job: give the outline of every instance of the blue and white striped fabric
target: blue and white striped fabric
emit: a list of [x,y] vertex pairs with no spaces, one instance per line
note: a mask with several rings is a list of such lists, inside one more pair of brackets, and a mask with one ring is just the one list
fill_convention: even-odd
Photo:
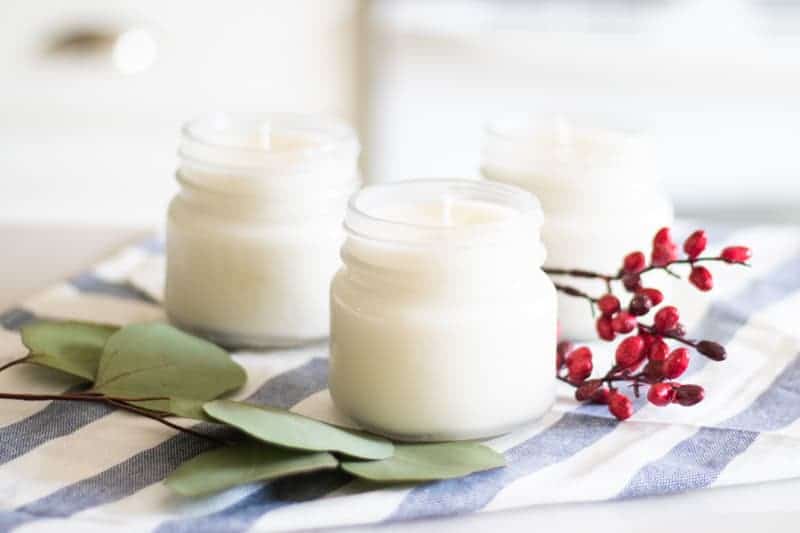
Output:
[[[689,317],[691,335],[723,341],[728,346],[729,360],[718,365],[695,357],[686,380],[706,386],[707,400],[692,408],[659,408],[637,400],[634,418],[619,424],[601,406],[577,406],[565,385],[552,411],[531,426],[488,442],[507,456],[508,467],[453,480],[426,484],[382,487],[330,472],[235,488],[209,498],[191,500],[173,494],[161,482],[177,465],[211,447],[209,443],[122,412],[84,404],[3,401],[0,411],[0,531],[61,531],[70,526],[86,531],[121,530],[195,533],[285,530],[384,522],[513,508],[545,503],[619,499],[800,476],[800,331],[795,323],[800,313],[800,232],[797,228],[761,227],[731,233],[718,246],[740,242],[754,247],[754,268],[713,267],[717,287],[709,299],[685,286],[678,288],[674,300]],[[110,260],[43,293],[0,315],[0,363],[22,356],[25,351],[15,330],[36,317],[69,318],[125,323],[164,318],[159,304],[163,269],[162,249],[155,243],[125,249]],[[249,371],[249,384],[236,396],[329,420],[337,416],[326,390],[327,348],[323,344],[295,350],[234,354]],[[76,383],[41,368],[18,366],[0,373],[0,392],[40,392],[69,389]],[[598,367],[604,367],[611,357],[609,344],[593,344]]]

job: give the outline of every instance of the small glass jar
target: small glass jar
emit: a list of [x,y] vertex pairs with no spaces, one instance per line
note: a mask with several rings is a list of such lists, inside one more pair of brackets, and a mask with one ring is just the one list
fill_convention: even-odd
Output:
[[[547,251],[546,267],[583,269],[613,274],[620,268],[624,255],[637,249],[649,254],[652,237],[659,228],[673,224],[672,204],[658,185],[655,158],[645,138],[635,132],[609,128],[592,122],[590,117],[565,118],[550,116],[518,116],[498,120],[487,127],[482,156],[482,174],[487,179],[519,186],[533,193],[541,200],[545,215],[542,237]],[[559,320],[563,336],[572,340],[596,338],[594,320],[583,300],[559,294]],[[569,278],[563,282],[593,294],[604,290],[596,281]],[[648,275],[647,283],[668,292],[672,282],[659,271]]]
[[189,122],[182,130],[177,178],[182,188],[169,207],[167,227],[167,267],[165,306],[170,322],[229,347],[267,347],[296,345],[325,338],[329,328],[328,286],[339,265],[338,249],[343,238],[341,223],[348,197],[361,185],[357,167],[359,145],[353,130],[341,122],[310,116],[287,114],[248,115],[212,114]]
[[516,187],[470,180],[418,180],[366,187],[351,198],[345,220],[346,240],[342,248],[343,268],[336,274],[331,286],[331,342],[329,387],[336,407],[369,430],[399,440],[430,441],[482,438],[502,434],[545,413],[554,401],[555,381],[553,363],[556,341],[556,303],[554,286],[541,269],[545,252],[537,237],[543,217],[536,197]]

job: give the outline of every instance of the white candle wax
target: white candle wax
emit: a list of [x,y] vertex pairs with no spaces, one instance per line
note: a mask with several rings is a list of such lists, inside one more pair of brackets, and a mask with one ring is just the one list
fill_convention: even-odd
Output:
[[170,319],[183,327],[209,337],[225,345],[262,347],[297,344],[326,337],[329,328],[327,288],[339,265],[338,249],[342,241],[341,222],[348,197],[360,184],[356,167],[358,144],[352,131],[343,124],[295,115],[241,116],[224,114],[201,118],[188,124],[184,129],[178,178],[182,188],[171,204],[168,220],[166,307]]
[[[542,117],[540,123],[525,116],[497,121],[489,126],[484,146],[482,170],[487,179],[516,185],[532,192],[541,200],[546,217],[541,236],[547,249],[547,267],[578,268],[613,274],[621,267],[623,255],[638,249],[649,255],[652,237],[659,228],[671,225],[673,221],[672,207],[667,197],[658,187],[654,160],[649,146],[642,137],[633,133],[576,124],[559,116],[551,122]],[[559,320],[564,336],[571,339],[596,338],[594,321],[584,301],[559,294]],[[601,294],[603,285],[590,280],[560,280],[592,294]],[[651,285],[668,291],[672,281],[657,272],[647,278]]]
[[404,440],[439,440],[477,438],[499,434],[541,415],[552,403],[554,395],[555,297],[553,285],[540,269],[545,254],[537,238],[542,215],[534,197],[518,189],[488,183],[454,180],[422,180],[364,188],[351,201],[345,224],[348,236],[341,253],[345,264],[333,280],[331,292],[331,394],[338,408],[371,430]]

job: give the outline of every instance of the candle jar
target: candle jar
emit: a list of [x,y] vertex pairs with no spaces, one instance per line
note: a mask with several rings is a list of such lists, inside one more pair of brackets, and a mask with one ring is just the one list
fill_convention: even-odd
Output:
[[472,439],[499,435],[543,414],[554,402],[554,359],[556,339],[556,303],[554,286],[541,269],[545,252],[537,237],[543,217],[536,197],[516,187],[469,180],[420,180],[366,187],[351,198],[345,220],[346,239],[341,251],[344,265],[335,276],[331,289],[330,393],[337,407],[368,430],[401,440],[422,441]]
[[[543,117],[538,122],[527,116],[494,121],[487,129],[482,153],[482,173],[487,179],[516,185],[532,192],[540,199],[545,215],[542,237],[547,250],[546,267],[583,269],[612,274],[619,270],[624,255],[637,249],[649,254],[652,237],[659,228],[671,225],[673,221],[672,205],[657,184],[656,167],[651,149],[643,137],[631,132]],[[559,320],[563,336],[574,340],[596,338],[594,320],[584,300],[558,294]],[[604,286],[592,280],[555,279],[593,294],[601,294]],[[669,293],[672,281],[661,272],[652,272],[647,279],[648,284]]]
[[287,114],[253,115],[217,114],[195,119],[184,126],[179,150],[180,164],[177,174],[180,191],[170,204],[167,227],[167,268],[165,306],[170,322],[229,347],[263,347],[295,345],[327,337],[329,324],[328,286],[339,265],[338,250],[342,240],[341,222],[348,198],[360,185],[357,164],[359,146],[354,132],[344,124],[318,117]]

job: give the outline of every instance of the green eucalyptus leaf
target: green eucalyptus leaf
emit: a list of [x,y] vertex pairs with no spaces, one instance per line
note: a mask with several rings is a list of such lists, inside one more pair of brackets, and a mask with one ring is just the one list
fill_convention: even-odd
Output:
[[228,400],[218,400],[205,404],[204,410],[212,418],[236,428],[259,440],[282,447],[314,451],[335,451],[351,457],[367,459],[382,459],[392,456],[394,448],[391,442],[383,438],[360,432],[337,427],[297,414],[281,409],[255,405]]
[[300,473],[336,468],[338,463],[335,457],[329,453],[321,452],[311,453],[274,447],[258,442],[248,441],[228,446],[224,446],[202,454],[180,465],[166,480],[167,486],[184,496],[197,496],[219,491],[238,485],[259,481],[263,481]]
[[[181,331],[164,323],[142,323],[123,327],[109,338],[105,345],[99,364],[94,390],[112,396],[129,398],[152,397],[165,397],[189,400],[210,400],[240,387],[246,381],[246,372],[223,349],[209,342]],[[169,412],[170,405],[168,401],[137,402],[137,405],[156,410]]]
[[490,448],[475,442],[446,442],[429,444],[396,444],[394,456],[386,459],[374,461],[346,461],[341,464],[342,469],[355,476],[377,482],[413,482],[428,481],[460,477],[474,472],[501,467],[505,465],[504,457]]
[[107,341],[119,328],[115,326],[85,322],[69,321],[42,321],[23,326],[21,333],[22,343],[32,352],[25,358],[26,362],[55,369],[89,381],[94,381],[103,349]]

